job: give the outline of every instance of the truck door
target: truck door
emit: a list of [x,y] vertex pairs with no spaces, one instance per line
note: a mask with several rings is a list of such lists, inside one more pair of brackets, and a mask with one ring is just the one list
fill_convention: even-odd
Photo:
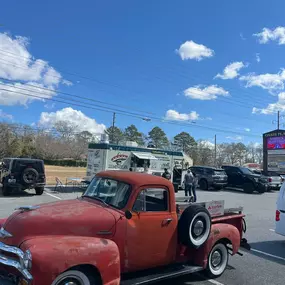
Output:
[[168,264],[173,262],[176,254],[177,236],[176,228],[177,224],[177,217],[176,212],[173,213],[170,211],[169,190],[163,187],[153,186],[146,186],[148,187],[141,188],[133,206],[132,212],[133,214],[132,218],[128,220],[126,242],[126,258],[125,263],[127,271],[132,271],[145,269]]

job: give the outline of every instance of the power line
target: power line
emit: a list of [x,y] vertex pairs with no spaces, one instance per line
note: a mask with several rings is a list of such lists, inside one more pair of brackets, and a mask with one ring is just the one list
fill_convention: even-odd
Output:
[[[152,116],[148,116],[150,119],[164,123],[182,126],[190,126],[194,128],[202,128],[222,133],[228,133],[245,136],[248,137],[261,137],[258,135],[250,134],[246,133],[238,132],[230,130],[221,129],[207,126],[196,124],[183,123],[175,121],[167,120]],[[88,106],[76,103],[72,103],[55,99],[51,98],[45,98],[41,96],[31,95],[33,94],[28,94],[11,90],[2,88],[1,90],[17,94],[20,94],[26,96],[40,99],[53,101],[66,104],[71,105],[77,106],[89,109],[93,109],[110,113],[113,113],[112,108],[107,108],[111,110],[102,109],[90,106]],[[144,119],[141,115],[133,113],[121,111],[116,113],[119,114],[135,118]]]

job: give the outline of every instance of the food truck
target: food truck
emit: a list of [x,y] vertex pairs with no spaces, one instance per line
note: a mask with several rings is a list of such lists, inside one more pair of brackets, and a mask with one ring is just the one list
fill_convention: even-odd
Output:
[[180,185],[181,176],[182,170],[187,168],[193,165],[193,161],[191,158],[181,151],[177,151],[160,149],[143,147],[138,147],[136,143],[132,142],[127,142],[123,145],[110,144],[108,141],[102,141],[99,143],[91,143],[88,148],[87,165],[87,180],[89,181],[99,172],[105,170],[129,170],[137,172],[143,172],[155,175],[161,176],[165,168],[171,173],[171,180],[176,186],[176,184]]

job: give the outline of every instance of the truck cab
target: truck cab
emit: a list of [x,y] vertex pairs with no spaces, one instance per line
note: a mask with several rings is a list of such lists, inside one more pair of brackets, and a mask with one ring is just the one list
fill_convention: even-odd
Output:
[[176,202],[173,183],[161,177],[146,174],[124,171],[103,171],[96,175],[83,195],[77,199],[19,208],[3,222],[0,232],[0,271],[11,284],[52,285],[71,284],[82,285],[111,285],[145,284],[203,270],[211,278],[220,276],[227,267],[229,253],[234,254],[238,253],[243,233],[243,215],[240,209],[233,209],[213,215],[207,204]]

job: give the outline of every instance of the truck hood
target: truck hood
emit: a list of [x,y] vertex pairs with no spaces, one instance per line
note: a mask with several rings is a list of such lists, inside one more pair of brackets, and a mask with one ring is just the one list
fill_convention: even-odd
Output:
[[35,209],[29,210],[19,210],[15,212],[8,218],[3,226],[13,237],[9,239],[9,243],[18,244],[31,237],[39,236],[54,235],[94,236],[99,236],[103,233],[104,237],[113,236],[115,229],[115,215],[114,210],[94,201],[94,202],[84,198],[85,199],[79,199],[62,201],[39,205]]

